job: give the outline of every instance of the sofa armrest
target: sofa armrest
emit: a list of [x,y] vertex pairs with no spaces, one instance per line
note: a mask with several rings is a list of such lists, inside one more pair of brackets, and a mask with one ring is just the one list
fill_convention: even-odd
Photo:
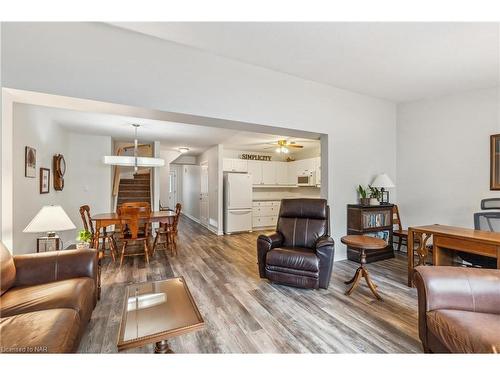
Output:
[[419,299],[419,308],[425,309],[425,312],[441,309],[449,309],[487,313],[500,314],[500,270],[488,269],[479,269],[459,267],[443,266],[420,266],[415,269],[414,280],[418,291]]
[[330,280],[333,266],[334,254],[334,241],[331,237],[327,236],[323,236],[318,238],[315,244],[315,248],[316,254],[319,259],[319,287],[322,288],[327,289],[329,285]]
[[82,250],[64,250],[14,256],[14,262],[16,269],[16,277],[15,286],[34,285],[72,278],[83,277],[93,278],[97,286],[97,275],[98,253],[95,249],[84,249]]
[[273,248],[281,246],[283,242],[283,237],[279,232],[275,232],[268,236],[266,235],[259,235],[257,242],[257,246],[259,273],[260,277],[263,278],[265,277],[265,270],[266,256],[267,252]]

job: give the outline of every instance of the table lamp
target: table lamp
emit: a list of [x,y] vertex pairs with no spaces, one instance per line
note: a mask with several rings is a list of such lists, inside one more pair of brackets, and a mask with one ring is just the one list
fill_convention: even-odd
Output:
[[43,206],[42,208],[35,216],[22,232],[27,233],[41,233],[46,232],[46,236],[37,238],[37,252],[43,251],[60,250],[60,242],[59,238],[56,234],[57,231],[63,231],[75,229],[77,228],[60,205],[52,205],[50,206]]
[[388,175],[384,173],[382,174],[377,175],[370,186],[381,189],[381,198],[380,203],[383,204],[389,204],[389,191],[388,191],[384,189],[390,188],[394,188],[395,186],[391,179],[387,176]]

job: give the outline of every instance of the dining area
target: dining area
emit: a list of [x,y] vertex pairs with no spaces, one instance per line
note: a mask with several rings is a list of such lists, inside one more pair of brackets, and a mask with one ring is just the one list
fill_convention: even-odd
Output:
[[[123,266],[126,257],[142,257],[147,265],[158,249],[164,251],[166,255],[174,256],[178,254],[177,240],[178,234],[178,227],[182,206],[179,202],[174,208],[163,207],[158,211],[153,211],[150,203],[129,201],[120,205],[115,212],[93,213],[88,205],[81,206],[79,210],[84,230],[90,234],[90,241],[93,248],[97,249],[99,258],[98,269],[99,274],[103,260],[108,257],[112,263],[116,263],[119,269]],[[98,285],[98,294],[100,294],[100,285]]]

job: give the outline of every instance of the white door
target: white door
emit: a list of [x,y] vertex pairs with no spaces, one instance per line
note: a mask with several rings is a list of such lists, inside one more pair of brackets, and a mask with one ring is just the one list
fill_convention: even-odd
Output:
[[200,222],[203,226],[208,227],[209,223],[209,195],[208,172],[208,163],[202,163],[201,166],[201,178],[200,201]]
[[169,172],[168,185],[168,207],[173,209],[178,202],[177,191],[177,171],[175,170],[170,170]]
[[276,180],[276,163],[274,162],[263,162],[262,165],[262,183],[266,185],[276,185],[277,181]]
[[260,185],[262,182],[262,163],[264,162],[258,161],[248,161],[248,172],[252,177],[252,184],[255,185]]
[[227,206],[228,210],[241,209],[251,209],[252,205],[252,176],[248,174],[233,173],[229,173],[227,177],[227,187],[228,191],[227,198]]

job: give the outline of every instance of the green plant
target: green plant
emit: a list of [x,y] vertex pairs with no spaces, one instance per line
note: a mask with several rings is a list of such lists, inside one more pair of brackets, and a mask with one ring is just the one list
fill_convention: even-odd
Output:
[[356,190],[361,198],[364,199],[368,198],[367,197],[367,190],[362,186],[360,184]]
[[92,239],[92,235],[90,231],[84,230],[80,230],[76,239],[77,241],[82,242],[90,243]]
[[381,195],[381,191],[377,188],[373,187],[369,185],[370,193],[370,198],[373,198],[380,199]]

